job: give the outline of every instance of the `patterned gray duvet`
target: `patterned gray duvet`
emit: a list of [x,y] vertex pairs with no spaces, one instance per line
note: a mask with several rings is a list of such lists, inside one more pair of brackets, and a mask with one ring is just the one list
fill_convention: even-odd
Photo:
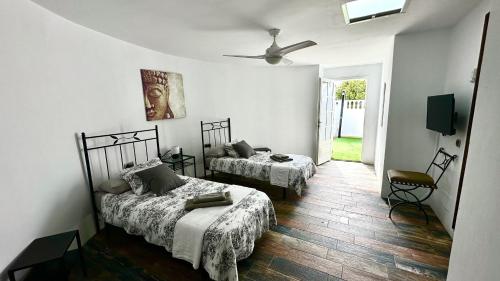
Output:
[[[210,170],[220,172],[237,175],[264,181],[270,181],[271,167],[278,163],[270,159],[271,153],[269,152],[257,152],[257,154],[248,158],[234,158],[230,157],[212,158],[209,166]],[[293,188],[298,195],[301,195],[302,188],[306,186],[306,180],[312,177],[316,171],[316,167],[312,159],[308,156],[291,154],[285,154],[291,157],[294,161],[282,163],[290,166],[290,171],[288,179],[288,188]]]
[[[172,252],[173,235],[176,222],[188,212],[184,210],[184,205],[187,199],[201,193],[221,191],[225,190],[229,185],[188,177],[181,177],[186,180],[186,184],[170,192],[166,195],[157,197],[150,193],[142,195],[137,195],[130,191],[118,195],[107,194],[102,197],[101,204],[101,213],[105,222],[123,228],[130,234],[141,235],[150,243],[165,247],[167,251]],[[212,279],[217,280],[238,280],[237,261],[247,258],[253,252],[254,242],[273,226],[276,225],[276,217],[272,202],[264,193],[253,189],[246,197],[211,224],[204,234],[202,258],[201,263]]]

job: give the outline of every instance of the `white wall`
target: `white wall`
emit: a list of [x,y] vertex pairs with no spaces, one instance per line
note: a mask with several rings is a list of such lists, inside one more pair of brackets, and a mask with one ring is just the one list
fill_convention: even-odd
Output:
[[319,92],[319,66],[285,67],[236,68],[228,65],[224,67],[227,73],[237,74],[235,78],[230,76],[219,82],[219,86],[227,89],[215,93],[216,100],[214,116],[221,118],[231,117],[232,133],[234,139],[245,139],[252,145],[257,146],[262,145],[270,147],[274,152],[304,154],[312,157],[314,153],[317,130],[317,103]]
[[365,111],[365,100],[344,100],[343,112],[341,109],[342,105],[341,100],[336,100],[334,110],[334,136],[337,137],[338,135],[340,124],[340,117],[341,111],[343,115],[342,122],[342,128],[341,137],[355,137],[362,138],[363,136],[364,125]]
[[331,68],[325,68],[321,71],[323,72],[322,77],[334,80],[361,79],[367,79],[366,107],[365,111],[363,135],[362,158],[363,163],[373,164],[375,160],[375,153],[377,134],[379,110],[379,105],[381,85],[382,64],[373,64],[367,65]]
[[[455,26],[449,29],[406,34],[396,36],[395,43],[391,96],[387,145],[384,171],[391,168],[408,170],[425,171],[438,147],[444,147],[447,152],[458,155],[457,160],[452,163],[439,183],[439,188],[427,202],[434,210],[449,233],[454,234],[451,227],[463,151],[463,145],[460,149],[454,145],[457,139],[464,140],[467,126],[470,103],[474,84],[470,82],[472,72],[477,64],[484,16],[490,2],[486,0],[477,6]],[[456,126],[457,134],[453,136],[444,136],[425,128],[427,107],[427,96],[444,94],[455,93],[456,103],[456,110],[459,116]],[[382,196],[386,197],[389,190],[387,181],[383,180],[383,187]]]
[[468,160],[466,170],[451,255],[448,276],[448,280],[453,281],[480,280],[498,280],[500,275],[499,261],[500,257],[500,207],[498,203],[500,196],[500,150],[496,149],[500,135],[499,113],[500,97],[499,93],[500,85],[500,27],[500,0],[492,0],[491,15],[475,110],[474,120],[471,135]]
[[[443,94],[443,92],[449,47],[450,29],[442,29],[431,31],[399,35],[395,37],[391,88],[384,167],[384,175],[386,170],[391,168],[424,172],[433,156],[435,151],[437,133],[425,129],[426,119],[426,110],[427,96]],[[387,180],[383,179],[382,197],[386,197],[390,191]]]
[[480,49],[480,45],[485,14],[487,13],[489,6],[489,0],[486,0],[476,7],[454,27],[451,32],[450,44],[447,69],[443,93],[447,94],[450,93],[455,93],[456,109],[458,117],[455,127],[457,131],[454,136],[443,136],[438,134],[439,140],[436,149],[443,146],[447,152],[458,155],[458,157],[445,173],[439,183],[439,188],[432,196],[429,201],[430,205],[448,231],[448,232],[453,233],[452,225],[458,185],[461,170],[464,145],[457,147],[454,142],[458,139],[463,143],[465,140],[471,101],[474,85],[471,81],[472,73],[473,69],[477,67]]
[[388,117],[391,93],[393,60],[394,52],[394,37],[391,37],[390,44],[383,59],[383,63],[381,87],[379,101],[379,108],[378,125],[376,140],[375,160],[374,167],[377,177],[378,186],[381,187],[384,179],[384,170],[383,170],[385,158]]
[[[208,63],[166,55],[135,46],[72,23],[26,0],[5,0],[0,2],[0,91],[2,98],[0,105],[0,130],[2,134],[0,145],[2,183],[5,193],[0,202],[0,271],[4,269],[33,238],[79,227],[85,241],[93,234],[89,198],[75,134],[83,131],[92,134],[152,127],[157,123],[160,128],[160,141],[162,148],[177,144],[181,145],[187,153],[195,153],[201,170],[201,146],[199,121],[232,116],[235,137],[248,138],[251,143],[258,143],[296,153],[312,155],[315,108],[317,90],[318,66],[277,68],[236,66]],[[187,118],[146,123],[139,68],[158,69],[183,73],[187,114]]]

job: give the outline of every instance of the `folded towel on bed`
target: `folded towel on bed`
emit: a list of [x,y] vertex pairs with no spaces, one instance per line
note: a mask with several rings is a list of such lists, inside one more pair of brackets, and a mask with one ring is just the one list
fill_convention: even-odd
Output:
[[196,196],[192,199],[192,203],[200,203],[218,201],[222,201],[226,199],[226,197],[224,193],[222,192],[213,192],[215,193],[211,193],[201,194]]
[[[219,206],[210,208],[196,209],[181,217],[177,222],[174,229],[172,252],[173,257],[182,259],[191,263],[192,263],[194,269],[198,269],[201,260],[201,256],[203,245],[203,239],[205,232],[208,228],[213,223],[221,216],[234,207],[232,206]],[[230,193],[235,205],[236,205],[244,198],[251,193],[255,189],[232,185],[227,188]]]
[[277,186],[284,187],[288,187],[288,183],[290,171],[291,167],[287,164],[281,163],[271,164],[270,175],[270,183]]
[[288,162],[294,160],[291,158],[278,158],[273,155],[269,157],[271,158],[271,159],[277,162]]
[[275,154],[271,155],[271,157],[279,159],[288,159],[289,157],[288,155],[280,154]]
[[188,199],[186,202],[185,206],[185,210],[189,210],[188,211],[199,208],[204,208],[218,206],[224,206],[233,204],[233,202],[230,195],[230,192],[226,192],[224,196],[222,196],[223,200],[209,201],[199,202],[195,202],[194,199]]

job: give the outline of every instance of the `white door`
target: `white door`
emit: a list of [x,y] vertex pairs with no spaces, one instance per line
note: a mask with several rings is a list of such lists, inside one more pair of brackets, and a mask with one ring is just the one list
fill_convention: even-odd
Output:
[[318,111],[318,126],[317,141],[318,139],[317,148],[317,156],[316,163],[319,165],[331,160],[332,149],[334,129],[333,116],[334,118],[334,104],[335,100],[334,91],[334,85],[333,81],[329,81],[324,79],[320,79],[320,87]]

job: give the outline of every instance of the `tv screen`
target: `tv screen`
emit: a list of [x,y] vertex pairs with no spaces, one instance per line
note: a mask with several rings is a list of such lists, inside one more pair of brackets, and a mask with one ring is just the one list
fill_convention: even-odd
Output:
[[429,96],[427,102],[427,115],[426,128],[432,130],[442,133],[444,135],[453,135],[456,131],[454,127],[455,111],[455,103],[454,94],[446,94],[448,95]]

